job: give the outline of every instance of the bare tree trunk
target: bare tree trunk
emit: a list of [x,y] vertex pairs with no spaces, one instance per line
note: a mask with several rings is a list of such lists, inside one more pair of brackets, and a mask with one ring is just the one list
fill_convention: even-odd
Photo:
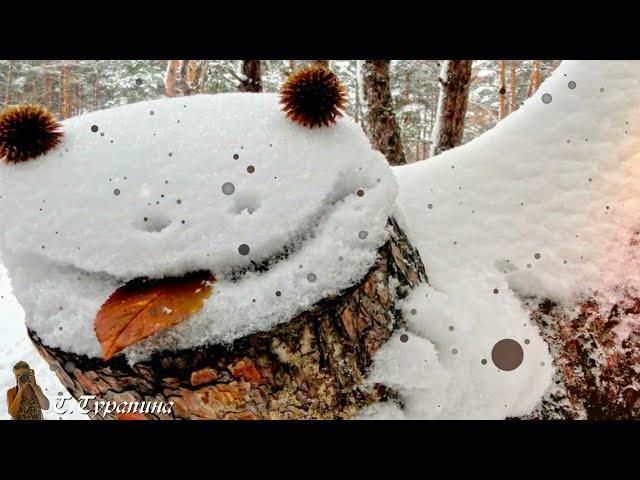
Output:
[[70,85],[70,69],[69,65],[63,65],[61,75],[61,118],[64,119],[71,117],[71,108]]
[[532,89],[531,94],[532,96],[536,92],[539,87],[541,82],[540,61],[538,60],[533,60],[533,62],[531,84]]
[[176,75],[179,64],[179,60],[169,60],[165,77],[165,92],[168,97],[175,97],[175,85]]
[[431,157],[442,152],[460,145],[462,140],[467,109],[470,79],[473,60],[446,60],[442,67],[440,78],[440,92],[435,124],[432,134]]
[[191,93],[189,81],[188,76],[188,72],[190,60],[180,60],[179,67],[179,88],[181,91],[183,96],[189,96]]
[[368,135],[373,147],[385,155],[390,165],[402,165],[406,163],[400,132],[393,106],[389,81],[389,70],[390,60],[366,60],[363,64],[363,87],[364,99],[367,106],[366,118]]
[[93,104],[94,110],[98,110],[99,106],[99,96],[100,74],[97,68],[96,67],[95,76],[95,80],[93,88]]
[[505,76],[505,61],[500,59],[499,64],[499,78],[500,82],[499,91],[499,112],[498,116],[499,120],[503,119],[506,113],[505,110],[506,81]]
[[242,63],[241,72],[243,76],[238,89],[242,92],[252,92],[257,93],[262,91],[261,72],[261,64],[260,60],[243,60]]
[[[153,401],[174,402],[173,414],[148,413],[147,418],[172,419],[343,419],[353,416],[357,409],[377,401],[395,396],[394,391],[382,385],[369,386],[363,383],[375,352],[389,339],[395,328],[405,323],[395,304],[396,298],[403,298],[409,290],[427,279],[421,259],[395,221],[390,218],[388,226],[390,236],[388,242],[379,249],[377,262],[358,284],[317,304],[289,322],[237,340],[230,346],[215,345],[174,352],[162,352],[148,360],[129,365],[122,355],[107,361],[69,353],[44,345],[33,331],[28,332],[38,350],[75,398],[85,395],[95,395],[96,399],[88,402],[89,409],[98,401],[129,402]],[[106,418],[116,418],[114,412]],[[102,417],[90,414],[95,420]]]
[[6,108],[11,103],[12,83],[12,81],[13,68],[14,68],[13,60],[10,60],[7,75],[7,82],[5,94],[5,101],[4,103]]
[[511,75],[510,82],[510,96],[509,113],[513,112],[518,109],[517,98],[518,80],[517,73],[518,60],[511,60],[511,67],[510,71]]

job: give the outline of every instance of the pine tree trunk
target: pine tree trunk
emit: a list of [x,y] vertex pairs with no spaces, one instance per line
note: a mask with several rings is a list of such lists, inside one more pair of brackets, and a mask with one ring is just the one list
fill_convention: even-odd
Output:
[[435,125],[432,134],[431,157],[442,152],[460,145],[462,140],[467,109],[469,89],[472,65],[472,60],[447,60],[443,65],[440,79],[440,92]]
[[71,117],[71,109],[70,86],[70,68],[67,64],[62,67],[61,78],[61,119],[65,119]]
[[518,83],[517,68],[518,64],[516,60],[511,60],[511,68],[510,91],[510,97],[509,112],[511,113],[517,110],[518,106],[517,101],[517,95]]
[[506,113],[505,110],[506,81],[505,76],[505,61],[500,59],[499,64],[499,79],[500,83],[499,88],[499,114],[498,116],[499,120],[503,119]]
[[540,61],[538,60],[533,60],[532,80],[531,82],[532,86],[532,90],[531,94],[535,93],[539,87],[541,81],[540,68]]
[[13,60],[10,60],[7,75],[7,82],[5,94],[5,107],[9,106],[11,103],[12,84],[13,64]]
[[364,99],[367,107],[366,120],[369,138],[374,148],[384,154],[390,165],[402,165],[406,163],[400,132],[393,106],[390,87],[389,74],[390,60],[366,60],[363,64],[363,86]]
[[244,76],[240,84],[239,89],[242,92],[252,92],[257,93],[262,91],[261,70],[261,64],[260,60],[242,60],[242,70],[241,72]]
[[[428,280],[419,253],[413,248],[396,222],[389,219],[389,241],[379,249],[376,263],[358,284],[322,301],[289,322],[237,340],[229,347],[217,345],[174,352],[164,352],[130,366],[123,357],[116,357],[107,362],[69,353],[44,345],[33,331],[29,333],[36,347],[74,397],[96,395],[95,401],[134,402],[149,401],[174,402],[173,414],[148,413],[147,418],[172,419],[345,419],[354,415],[358,408],[396,395],[392,390],[382,385],[367,386],[363,384],[374,354],[405,321],[395,304],[397,298],[404,298],[409,289]],[[94,408],[94,401],[89,401],[89,408]],[[89,414],[94,420],[102,417]],[[106,418],[116,418],[114,413]]]
[[176,75],[179,64],[179,60],[169,60],[167,65],[167,69],[165,77],[165,92],[167,97],[175,97],[175,85]]

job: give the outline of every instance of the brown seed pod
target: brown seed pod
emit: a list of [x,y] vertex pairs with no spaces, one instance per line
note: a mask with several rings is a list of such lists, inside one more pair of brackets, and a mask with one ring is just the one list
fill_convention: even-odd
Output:
[[6,162],[16,163],[35,158],[45,153],[57,145],[60,141],[62,134],[59,130],[61,126],[56,120],[53,114],[43,107],[36,105],[18,105],[4,110],[0,115],[0,158],[4,158]]
[[281,88],[280,97],[280,102],[283,106],[282,110],[294,121],[300,124],[311,128],[324,125],[328,126],[336,122],[336,118],[341,116],[346,102],[345,88],[334,73],[324,66],[315,64],[292,74]]

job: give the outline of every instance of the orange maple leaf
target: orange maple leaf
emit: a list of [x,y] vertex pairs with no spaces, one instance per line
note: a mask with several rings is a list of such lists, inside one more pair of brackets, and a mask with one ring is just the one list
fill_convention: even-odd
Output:
[[211,295],[212,285],[215,281],[214,275],[207,271],[193,273],[183,277],[158,280],[133,280],[116,290],[101,307],[96,316],[94,327],[97,338],[101,345],[103,360],[108,360],[121,350],[150,336],[159,331],[180,323],[203,307],[205,299]]

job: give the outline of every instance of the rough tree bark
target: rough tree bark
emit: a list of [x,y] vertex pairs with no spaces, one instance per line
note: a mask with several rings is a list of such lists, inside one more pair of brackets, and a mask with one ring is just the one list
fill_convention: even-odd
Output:
[[4,106],[6,107],[10,105],[11,101],[12,73],[13,75],[13,60],[10,60],[9,63],[7,74],[5,97]]
[[498,116],[499,120],[503,119],[505,116],[505,100],[506,90],[505,67],[505,61],[500,59],[499,64],[499,79],[500,83],[499,88],[499,112]]
[[446,60],[442,67],[440,78],[440,92],[435,124],[432,134],[431,157],[442,152],[460,145],[463,137],[465,119],[467,108],[472,65],[472,60]]
[[[413,248],[396,222],[391,218],[388,223],[389,241],[379,249],[376,263],[358,284],[332,297],[325,299],[287,323],[237,340],[230,346],[217,345],[154,355],[151,359],[130,366],[123,357],[116,357],[107,362],[69,353],[44,345],[33,331],[29,333],[36,347],[74,397],[96,395],[95,401],[133,402],[154,401],[174,402],[173,414],[148,413],[147,418],[168,419],[345,419],[351,417],[360,407],[395,396],[394,392],[382,385],[367,386],[363,383],[374,354],[390,337],[394,329],[404,323],[401,312],[395,307],[396,299],[404,297],[410,288],[428,280],[418,252]],[[93,409],[94,401],[89,401],[89,408]],[[95,420],[103,417],[90,414]],[[115,419],[115,413],[105,417]]]
[[518,78],[517,69],[518,61],[512,59],[510,70],[511,75],[510,82],[510,94],[509,113],[516,111],[518,107],[517,100]]
[[175,82],[177,70],[179,66],[179,60],[169,60],[165,77],[165,92],[168,97],[175,97]]
[[367,109],[366,114],[366,120],[368,135],[373,147],[385,155],[390,165],[402,165],[406,163],[400,132],[393,106],[390,87],[389,74],[390,60],[366,60],[363,64],[363,92]]
[[71,107],[70,84],[70,69],[69,65],[63,65],[61,73],[61,119],[65,119],[71,117]]
[[260,60],[243,60],[242,63],[241,72],[243,76],[238,89],[242,92],[252,92],[257,93],[262,91],[261,72],[261,64]]

